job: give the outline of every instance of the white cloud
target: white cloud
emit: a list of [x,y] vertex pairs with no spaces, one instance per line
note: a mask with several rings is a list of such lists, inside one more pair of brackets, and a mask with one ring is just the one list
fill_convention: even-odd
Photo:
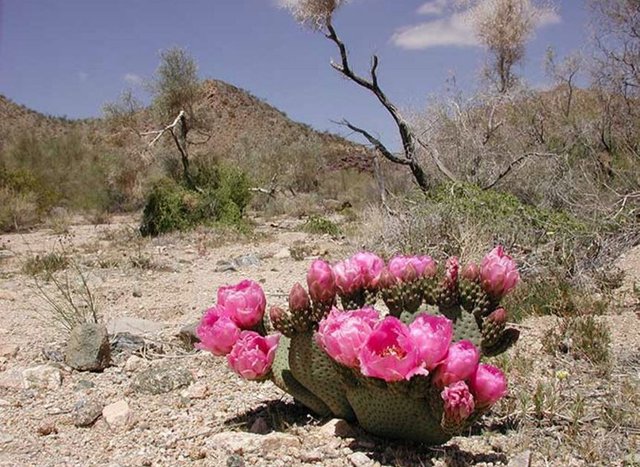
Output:
[[448,0],[431,0],[418,8],[417,13],[423,15],[439,15],[443,13],[445,8],[448,4]]
[[[447,14],[447,7],[454,2],[438,0],[431,0],[420,7],[416,13],[439,16],[439,18],[420,23],[413,26],[406,26],[399,29],[392,35],[391,42],[395,45],[404,49],[415,50],[441,46],[476,47],[481,45],[475,33],[472,21],[473,15],[486,8],[491,8],[491,0],[479,0],[457,3],[466,4],[467,8]],[[556,10],[547,8],[537,10],[537,29],[543,27],[560,23],[561,19]]]
[[128,84],[136,86],[142,84],[143,80],[144,79],[140,76],[134,73],[127,73],[123,76],[123,80]]
[[88,73],[83,71],[79,71],[77,74],[78,78],[80,82],[85,82],[89,79],[89,75]]

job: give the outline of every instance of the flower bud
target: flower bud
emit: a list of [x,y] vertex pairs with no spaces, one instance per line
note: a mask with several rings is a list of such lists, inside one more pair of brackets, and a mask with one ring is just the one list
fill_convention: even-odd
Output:
[[300,283],[295,283],[290,292],[289,297],[289,310],[293,313],[297,312],[301,312],[309,310],[311,305],[309,295]]
[[329,305],[333,303],[335,298],[336,292],[335,276],[331,267],[325,260],[318,259],[312,262],[307,274],[307,283],[310,297],[314,302],[322,304]]

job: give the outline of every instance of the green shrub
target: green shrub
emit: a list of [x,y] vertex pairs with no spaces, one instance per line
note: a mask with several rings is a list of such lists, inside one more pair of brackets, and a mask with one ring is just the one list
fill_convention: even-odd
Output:
[[303,230],[309,233],[320,234],[327,234],[332,236],[336,236],[340,235],[341,231],[339,227],[333,222],[323,217],[319,216],[311,215],[303,226]]
[[[143,218],[140,231],[143,236],[154,236],[173,231],[183,231],[191,229],[198,225],[210,225],[216,223],[235,225],[241,223],[243,214],[251,196],[249,181],[245,174],[233,168],[223,167],[218,167],[205,174],[201,171],[196,179],[197,190],[190,190],[182,184],[169,179],[164,179],[153,186],[147,198],[143,213]],[[207,180],[207,184],[200,183]]]
[[55,272],[64,269],[68,266],[69,260],[64,254],[56,253],[49,253],[41,256],[36,255],[27,259],[22,267],[22,271],[26,274],[32,276],[44,273],[50,275]]

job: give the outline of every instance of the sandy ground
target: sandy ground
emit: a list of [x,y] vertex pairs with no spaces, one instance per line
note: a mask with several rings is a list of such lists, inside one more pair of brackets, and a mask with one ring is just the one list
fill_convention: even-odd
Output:
[[[182,326],[197,319],[213,301],[217,287],[250,277],[263,283],[270,304],[282,304],[293,282],[303,280],[310,256],[327,253],[332,260],[357,248],[348,241],[296,231],[296,222],[287,219],[263,224],[250,237],[226,238],[207,230],[149,240],[137,239],[132,219],[122,217],[107,225],[75,225],[63,234],[44,229],[32,233],[0,235],[0,466],[117,465],[188,465],[237,466],[248,465],[316,465],[339,466],[394,465],[506,465],[524,451],[531,450],[531,465],[621,465],[639,451],[639,427],[620,424],[620,429],[606,431],[604,435],[616,437],[612,455],[595,457],[567,445],[561,412],[547,424],[511,423],[508,406],[471,436],[455,438],[444,447],[432,448],[385,442],[348,427],[311,417],[270,382],[261,384],[243,381],[226,368],[225,361],[202,352],[185,352],[175,335]],[[65,347],[65,333],[56,326],[32,276],[23,271],[27,259],[56,251],[71,257],[86,272],[90,287],[98,301],[102,319],[108,323],[124,316],[152,321],[153,329],[146,334],[148,347],[141,359],[123,353],[115,355],[113,365],[101,373],[75,372],[55,358]],[[577,387],[587,380],[587,396],[597,395],[594,381],[611,390],[617,380],[638,382],[640,327],[629,293],[625,295],[624,308],[613,310],[606,318],[613,332],[612,348],[618,363],[613,374],[600,381],[584,364],[564,357],[557,361],[541,355],[539,339],[543,329],[556,324],[552,318],[535,318],[522,322],[523,334],[518,352],[510,351],[515,370],[552,382],[559,368],[582,376],[575,379]],[[94,401],[99,407],[124,400],[129,407],[124,422],[108,424],[101,415],[91,427],[74,426],[74,407],[81,401]],[[136,390],[135,379],[148,368],[180,370],[190,380],[183,386],[156,396]],[[640,250],[629,252],[619,263],[628,272],[627,285],[640,278]],[[25,388],[24,371],[42,365],[54,370],[52,378]],[[227,271],[221,262],[249,255],[249,264]],[[581,436],[589,440],[590,423],[585,416],[578,420]],[[291,247],[306,254],[307,260],[297,262],[288,254]],[[571,401],[575,393],[557,394],[557,399]],[[620,397],[640,397],[635,390]],[[54,294],[51,284],[44,284],[44,290]],[[75,280],[72,266],[65,273]],[[531,364],[535,371],[528,372],[526,365]],[[513,410],[521,406],[512,400]]]

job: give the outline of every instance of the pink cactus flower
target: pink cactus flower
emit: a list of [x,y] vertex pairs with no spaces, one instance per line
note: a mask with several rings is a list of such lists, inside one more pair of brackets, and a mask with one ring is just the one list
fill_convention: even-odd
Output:
[[335,277],[332,268],[325,260],[318,259],[313,261],[307,273],[307,283],[310,297],[314,302],[328,305],[333,303],[335,298],[336,292]]
[[456,382],[465,380],[469,378],[475,373],[479,363],[480,353],[473,343],[467,340],[462,340],[450,345],[447,356],[441,364],[436,369],[434,373],[433,381],[436,386],[441,387],[448,386]]
[[421,313],[409,326],[411,335],[418,349],[419,356],[420,360],[424,363],[427,370],[432,371],[436,366],[442,362],[447,355],[453,334],[453,326],[451,321],[443,316],[437,316]]
[[360,364],[358,356],[361,348],[379,319],[379,313],[372,308],[367,308],[346,312],[333,308],[328,316],[319,322],[319,328],[315,336],[317,344],[333,359],[343,365],[353,368],[359,368]]
[[381,273],[380,278],[378,282],[379,289],[386,289],[394,287],[399,283],[395,276],[391,273],[389,269],[385,267]]
[[507,382],[504,373],[499,369],[493,366],[486,364],[480,364],[477,369],[476,373],[470,378],[470,388],[475,397],[476,405],[480,408],[487,408],[493,405],[507,393]]
[[377,324],[366,340],[359,353],[360,369],[363,375],[382,379],[389,382],[411,379],[415,375],[427,375],[428,371],[424,367],[424,363],[420,362],[417,346],[413,340],[408,327],[395,317],[387,316]]
[[235,372],[245,379],[252,380],[259,379],[265,376],[271,369],[281,334],[275,334],[264,337],[253,331],[243,331],[230,353],[227,356],[227,360],[230,367]]
[[403,282],[411,282],[411,281],[421,277],[433,277],[437,271],[437,266],[434,260],[428,256],[410,256],[398,255],[390,260],[388,266],[389,271],[399,280]]
[[225,309],[238,326],[244,329],[250,329],[260,323],[264,315],[266,307],[266,297],[260,285],[254,281],[248,280],[244,280],[235,285],[220,287],[217,293],[217,305]]
[[378,283],[381,274],[385,266],[384,260],[373,253],[369,252],[361,252],[354,255],[351,260],[359,266],[362,272],[364,281],[364,287],[371,290],[378,288]]
[[520,278],[516,263],[504,252],[504,248],[499,245],[485,256],[480,265],[480,275],[483,288],[495,299],[499,299],[515,287]]
[[220,356],[228,354],[231,350],[240,336],[241,330],[222,307],[217,306],[206,311],[200,323],[196,329],[196,334],[200,340],[196,347],[210,352],[215,355]]
[[424,255],[422,256],[413,256],[409,258],[410,264],[412,264],[416,271],[419,277],[432,277],[436,275],[437,271],[437,265],[434,259],[429,256]]
[[337,263],[333,266],[333,270],[335,278],[336,287],[341,295],[350,295],[364,287],[365,279],[363,272],[359,264],[350,259],[348,259]]
[[466,383],[461,380],[445,387],[441,392],[441,396],[444,402],[444,412],[445,418],[449,423],[461,426],[463,422],[468,419],[475,409],[475,403],[474,398],[469,389]]
[[289,297],[289,309],[293,312],[299,312],[304,311],[310,309],[311,305],[309,296],[305,289],[299,283],[295,283],[290,292]]

